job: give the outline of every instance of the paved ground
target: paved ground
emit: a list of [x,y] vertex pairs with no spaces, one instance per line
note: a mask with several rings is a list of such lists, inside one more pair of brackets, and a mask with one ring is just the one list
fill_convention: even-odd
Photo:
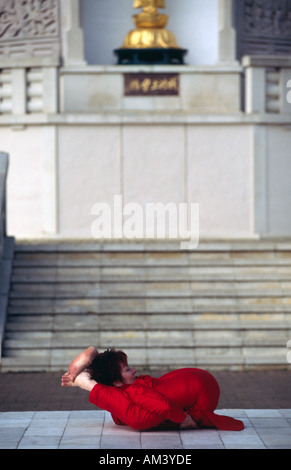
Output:
[[[128,428],[115,426],[109,414],[88,403],[87,392],[77,389],[64,389],[59,386],[61,373],[30,373],[0,374],[0,449],[122,449],[132,453],[132,458],[138,459],[140,454],[133,454],[135,448],[144,453],[150,449],[172,449],[173,453],[193,449],[291,449],[291,371],[213,372],[222,390],[217,412],[242,419],[246,428],[240,432],[230,432],[207,429],[188,431],[174,431],[138,432]],[[97,454],[100,459],[102,454]]]
[[[77,388],[64,389],[60,385],[61,373],[2,373],[0,377],[0,411],[52,411],[95,410],[96,408],[87,401],[87,393]],[[247,409],[286,409],[291,408],[291,370],[281,371],[270,370],[268,371],[248,371],[244,372],[218,371],[212,372],[220,385],[221,393],[218,408]],[[164,371],[159,371],[151,375],[159,376]]]
[[14,412],[0,413],[0,433],[1,441],[0,448],[5,449],[117,449],[128,450],[128,457],[133,450],[163,449],[163,454],[167,448],[177,453],[186,449],[291,449],[291,409],[287,410],[219,410],[220,413],[242,419],[245,425],[245,430],[238,432],[221,431],[214,429],[155,431],[139,432],[127,427],[116,426],[112,421],[109,413],[100,410],[41,412]]

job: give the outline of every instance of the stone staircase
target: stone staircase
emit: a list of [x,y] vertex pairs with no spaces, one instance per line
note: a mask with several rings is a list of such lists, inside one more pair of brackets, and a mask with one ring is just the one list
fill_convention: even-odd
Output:
[[2,372],[23,370],[32,371],[53,371],[64,370],[73,357],[90,345],[95,345],[102,350],[112,346],[123,349],[128,353],[130,363],[140,369],[168,369],[187,366],[215,369],[219,368],[236,369],[259,367],[288,368],[286,343],[291,337],[291,243],[269,242],[201,243],[196,251],[181,251],[178,243],[163,243],[121,242],[100,244],[96,243],[75,243],[57,242],[16,244],[15,249],[1,368]]

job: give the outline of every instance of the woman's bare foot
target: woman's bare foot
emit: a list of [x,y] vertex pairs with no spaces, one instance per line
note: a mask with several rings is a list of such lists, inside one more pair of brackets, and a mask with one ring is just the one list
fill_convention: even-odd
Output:
[[71,381],[74,382],[77,376],[85,369],[89,367],[95,357],[99,354],[97,348],[92,346],[91,346],[84,351],[80,354],[70,363],[69,368],[69,372]]
[[61,382],[61,386],[64,387],[73,387],[77,385],[71,380],[71,376],[69,372],[66,372],[62,377]]
[[197,429],[200,427],[197,424],[190,415],[187,414],[186,419],[179,425],[180,429]]
[[93,389],[97,382],[91,379],[90,373],[83,371],[76,377],[74,381],[71,380],[71,377],[70,372],[66,372],[62,377],[61,384],[64,387],[72,387],[77,386],[81,388],[90,392]]

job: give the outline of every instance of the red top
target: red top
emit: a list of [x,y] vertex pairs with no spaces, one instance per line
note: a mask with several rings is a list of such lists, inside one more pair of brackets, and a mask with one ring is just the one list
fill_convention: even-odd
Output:
[[119,388],[100,384],[96,384],[89,395],[89,401],[100,408],[110,412],[115,423],[119,425],[127,425],[138,430],[144,430],[156,427],[167,421],[178,424],[183,422],[186,417],[186,413],[192,416],[198,426],[215,427],[222,430],[234,430],[238,431],[244,428],[243,422],[232,418],[215,414],[214,411],[217,405],[219,397],[219,387],[214,377],[208,372],[200,369],[184,368],[166,374],[159,378],[153,378],[148,375],[139,376],[131,385],[125,385]]

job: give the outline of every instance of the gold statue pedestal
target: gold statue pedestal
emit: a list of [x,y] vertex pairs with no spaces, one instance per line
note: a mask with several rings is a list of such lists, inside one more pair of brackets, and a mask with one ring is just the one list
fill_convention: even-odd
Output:
[[133,16],[133,19],[136,29],[129,32],[126,36],[123,45],[120,49],[116,49],[114,52],[118,57],[118,64],[183,64],[185,55],[187,50],[180,48],[177,43],[175,36],[172,32],[165,29],[168,20],[168,16],[163,14],[158,14],[157,7],[165,8],[165,0],[135,0],[134,4],[134,8],[143,7],[143,12]]
[[170,64],[175,65],[180,65],[184,64],[184,56],[187,52],[187,50],[174,48],[145,48],[141,49],[135,48],[122,48],[114,50],[114,52],[118,57],[117,65],[166,65]]

